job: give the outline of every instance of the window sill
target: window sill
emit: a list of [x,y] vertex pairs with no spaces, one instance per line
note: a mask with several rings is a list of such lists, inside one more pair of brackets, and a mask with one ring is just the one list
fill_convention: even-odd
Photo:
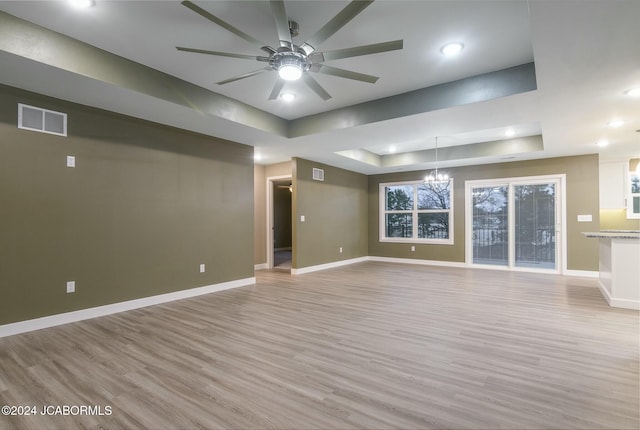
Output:
[[378,241],[382,243],[402,243],[409,244],[432,245],[454,245],[453,239],[424,239],[402,238],[383,238]]

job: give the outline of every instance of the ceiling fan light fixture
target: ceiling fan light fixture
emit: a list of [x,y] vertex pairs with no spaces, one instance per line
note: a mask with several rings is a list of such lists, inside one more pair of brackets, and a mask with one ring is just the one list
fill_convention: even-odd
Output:
[[302,75],[302,70],[299,66],[291,64],[287,64],[279,67],[278,71],[280,78],[289,81],[294,81],[300,79]]
[[292,102],[296,97],[294,93],[286,92],[288,93],[284,93],[280,96],[283,101],[288,102]]

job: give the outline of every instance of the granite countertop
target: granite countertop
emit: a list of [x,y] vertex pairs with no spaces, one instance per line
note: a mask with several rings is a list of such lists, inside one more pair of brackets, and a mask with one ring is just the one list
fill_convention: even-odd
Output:
[[640,239],[640,231],[636,230],[603,230],[599,232],[581,232],[585,237],[592,238],[599,238],[622,239]]

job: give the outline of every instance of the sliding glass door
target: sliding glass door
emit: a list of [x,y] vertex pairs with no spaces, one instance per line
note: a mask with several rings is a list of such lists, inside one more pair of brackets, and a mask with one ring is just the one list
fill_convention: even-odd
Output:
[[508,180],[490,181],[468,181],[467,186],[467,260],[476,265],[501,266],[505,268],[518,268],[537,269],[557,271],[559,267],[557,258],[559,246],[558,231],[560,224],[560,204],[559,194],[560,178],[513,178]]
[[515,265],[521,267],[528,267],[550,269],[556,268],[556,191],[556,183],[514,185],[513,190],[515,229]]
[[472,247],[474,264],[485,264],[503,266],[508,266],[509,261],[508,242],[509,238],[508,219],[508,185],[494,185],[473,187],[471,192],[473,200],[472,206],[473,214]]

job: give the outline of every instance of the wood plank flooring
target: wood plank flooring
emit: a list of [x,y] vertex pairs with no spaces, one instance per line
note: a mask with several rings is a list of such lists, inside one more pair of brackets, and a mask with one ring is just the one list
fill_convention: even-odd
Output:
[[297,276],[275,271],[258,271],[256,285],[0,339],[0,405],[98,406],[112,409],[111,415],[0,416],[0,429],[486,429],[639,429],[639,312],[608,307],[592,279],[482,270],[470,270],[369,262]]

